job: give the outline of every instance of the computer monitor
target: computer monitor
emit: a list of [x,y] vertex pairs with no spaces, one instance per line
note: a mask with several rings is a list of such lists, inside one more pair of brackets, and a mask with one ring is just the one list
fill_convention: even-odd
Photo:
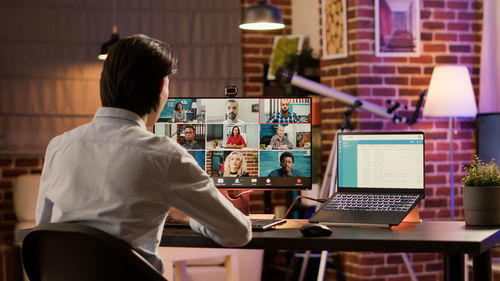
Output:
[[[154,128],[154,134],[172,138],[186,149],[213,180],[217,188],[224,189],[255,189],[274,190],[278,189],[291,190],[310,189],[312,185],[311,98],[225,98],[169,98]],[[283,114],[283,108],[288,108],[288,114]]]
[[489,113],[485,114],[477,114],[477,140],[476,142],[477,154],[483,162],[489,162],[493,159],[496,164],[500,166],[500,147],[498,144],[500,137],[500,131],[497,129],[500,128],[500,113]]

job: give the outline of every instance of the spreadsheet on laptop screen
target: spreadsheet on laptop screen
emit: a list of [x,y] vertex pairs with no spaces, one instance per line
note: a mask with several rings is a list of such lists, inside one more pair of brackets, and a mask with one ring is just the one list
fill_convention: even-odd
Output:
[[374,188],[381,189],[385,188],[410,189],[424,189],[424,135],[419,133],[407,134],[362,134],[353,134],[339,135],[338,144],[338,181],[339,187],[346,188]]

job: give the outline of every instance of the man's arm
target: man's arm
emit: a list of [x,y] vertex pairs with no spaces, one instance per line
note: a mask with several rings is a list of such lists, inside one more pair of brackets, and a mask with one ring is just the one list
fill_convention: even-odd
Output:
[[292,122],[297,123],[303,123],[301,119],[300,119],[296,113],[292,113],[293,119],[294,121]]
[[268,123],[276,123],[276,120],[275,122],[276,118],[276,114],[274,114],[265,122]]
[[238,210],[218,191],[210,178],[205,171],[201,169],[192,157],[187,157],[188,154],[179,150],[174,157],[169,169],[167,178],[168,184],[165,194],[168,203],[183,213],[190,217],[189,223],[192,229],[212,239],[216,242],[227,247],[237,247],[245,245],[250,241],[252,236],[251,229],[251,224],[248,218]]

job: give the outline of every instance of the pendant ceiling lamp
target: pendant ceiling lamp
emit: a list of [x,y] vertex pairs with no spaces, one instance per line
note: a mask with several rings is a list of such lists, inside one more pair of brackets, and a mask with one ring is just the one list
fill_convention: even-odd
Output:
[[283,23],[282,15],[280,9],[273,5],[267,3],[267,0],[256,0],[255,3],[245,8],[243,12],[242,18],[242,22],[239,26],[240,29],[251,30],[271,30],[282,29],[286,26]]
[[99,60],[105,60],[107,57],[108,52],[111,47],[112,46],[121,39],[119,37],[116,21],[116,0],[113,0],[113,25],[112,32],[110,40],[103,43],[99,54],[98,57]]

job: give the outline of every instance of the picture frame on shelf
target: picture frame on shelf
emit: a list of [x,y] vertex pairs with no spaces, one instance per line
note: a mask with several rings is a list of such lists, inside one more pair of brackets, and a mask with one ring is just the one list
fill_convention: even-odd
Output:
[[298,54],[302,50],[304,38],[303,35],[285,35],[283,36],[275,36],[274,38],[271,56],[270,59],[269,69],[267,75],[267,80],[274,80],[277,69],[282,66],[285,61],[287,55]]
[[334,59],[347,57],[348,53],[347,36],[347,9],[346,0],[322,0],[322,45],[323,59]]
[[375,53],[377,57],[403,57],[420,56],[420,0],[375,0]]

